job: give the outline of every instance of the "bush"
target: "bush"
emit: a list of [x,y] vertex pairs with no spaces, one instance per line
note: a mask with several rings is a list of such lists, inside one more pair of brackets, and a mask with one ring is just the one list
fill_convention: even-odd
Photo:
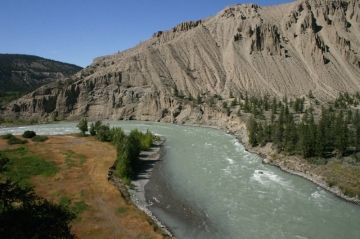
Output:
[[112,137],[110,129],[111,128],[107,125],[101,125],[96,131],[96,137],[99,141],[106,142],[111,142]]
[[97,133],[97,132],[101,127],[103,125],[101,121],[99,121],[99,120],[94,123],[96,124],[92,123],[91,122],[90,129],[90,134],[91,136],[95,136]]
[[134,130],[132,130],[129,136],[131,136],[135,137],[139,144],[140,148],[140,150],[144,150],[145,151],[150,149],[153,143],[153,141],[154,137],[152,133],[148,130],[147,131],[145,134],[141,132],[136,129]]
[[34,137],[33,136],[32,141],[37,142],[44,142],[49,139],[48,138],[47,136],[42,136],[38,135]]
[[82,136],[85,136],[87,131],[88,131],[88,123],[86,118],[82,118],[84,119],[81,119],[77,126],[78,128],[81,132]]
[[123,144],[126,138],[126,135],[122,129],[118,127],[114,127],[116,128],[112,128],[110,131],[111,136],[111,140],[114,145],[118,145]]
[[7,134],[2,136],[2,139],[6,139],[7,140],[11,138],[16,137],[14,136],[10,133]]
[[69,239],[76,238],[71,232],[71,221],[75,219],[76,215],[67,208],[52,203],[40,197],[36,196],[34,191],[30,188],[24,187],[10,181],[0,182],[0,205],[2,205],[2,210],[0,210],[0,230],[2,238],[64,238]]
[[92,123],[90,124],[90,128],[89,132],[91,136],[95,136],[96,134],[95,126],[94,123]]
[[33,131],[26,131],[23,133],[23,137],[26,138],[32,138],[36,136],[36,133]]
[[14,136],[10,138],[7,140],[7,143],[10,145],[21,144],[25,144],[29,141],[26,140],[23,140],[18,138]]

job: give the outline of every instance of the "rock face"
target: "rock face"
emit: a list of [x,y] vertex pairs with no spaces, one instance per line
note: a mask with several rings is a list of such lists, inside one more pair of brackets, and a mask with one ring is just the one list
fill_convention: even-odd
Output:
[[331,99],[341,92],[349,92],[360,91],[360,4],[358,0],[302,0],[287,4],[271,7],[262,7],[255,5],[238,5],[232,6],[207,19],[182,23],[168,31],[159,31],[149,40],[129,50],[116,54],[95,59],[93,64],[79,72],[61,85],[52,84],[45,86],[10,104],[3,113],[3,117],[30,117],[43,118],[56,117],[69,119],[84,116],[91,118],[129,119],[150,120],[173,122],[208,122],[213,119],[226,118],[225,113],[203,104],[198,104],[182,99],[201,96],[203,100],[220,94],[225,100],[231,96],[237,97],[242,93],[295,97],[302,96],[310,91],[321,100]]

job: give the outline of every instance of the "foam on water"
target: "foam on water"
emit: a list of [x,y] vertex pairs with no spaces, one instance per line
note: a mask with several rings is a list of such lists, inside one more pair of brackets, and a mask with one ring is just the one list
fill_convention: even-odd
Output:
[[273,183],[279,184],[283,186],[288,186],[288,183],[283,179],[279,176],[269,171],[263,170],[255,170],[251,178],[252,179],[258,182],[263,185],[267,185]]
[[235,162],[233,159],[227,157],[226,159],[228,162],[228,163],[232,165],[236,163]]

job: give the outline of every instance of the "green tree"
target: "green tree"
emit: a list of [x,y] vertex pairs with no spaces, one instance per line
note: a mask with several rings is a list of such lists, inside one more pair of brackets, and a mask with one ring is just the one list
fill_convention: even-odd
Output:
[[300,126],[300,146],[303,157],[307,158],[315,156],[316,136],[316,127],[313,115],[311,111],[310,111],[309,115],[305,114]]
[[285,151],[289,152],[291,153],[295,151],[297,145],[298,139],[298,133],[297,128],[292,115],[290,113],[287,117],[286,122],[284,133],[285,142],[284,143]]
[[76,237],[71,232],[70,222],[75,218],[75,214],[66,208],[49,202],[42,198],[36,196],[32,189],[21,187],[17,184],[8,181],[0,182],[0,234],[2,238],[58,238],[71,239]]
[[106,142],[111,142],[112,140],[112,136],[111,132],[110,127],[109,125],[100,125],[99,128],[96,129],[96,137],[99,141]]
[[282,107],[280,113],[278,120],[275,124],[274,131],[275,129],[273,141],[276,144],[279,151],[283,151],[284,149],[284,135],[285,127],[284,129],[285,119],[285,111],[284,107]]
[[248,129],[249,141],[250,145],[253,147],[257,146],[259,142],[258,141],[257,137],[258,129],[258,125],[254,117],[251,117],[248,122],[247,129]]
[[343,156],[345,153],[347,149],[348,145],[348,137],[349,133],[348,131],[348,127],[344,119],[343,111],[340,111],[335,120],[335,147],[338,152],[339,157],[340,156]]
[[359,110],[357,110],[353,119],[354,135],[354,145],[355,149],[357,152],[360,151],[360,115]]
[[78,124],[77,126],[79,130],[80,130],[82,135],[85,136],[87,131],[88,131],[88,122],[86,118],[82,118]]

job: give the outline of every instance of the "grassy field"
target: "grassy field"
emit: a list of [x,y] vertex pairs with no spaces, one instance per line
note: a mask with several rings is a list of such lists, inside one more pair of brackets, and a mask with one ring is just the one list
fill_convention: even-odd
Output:
[[355,197],[356,195],[360,196],[360,164],[352,164],[338,160],[333,160],[325,165],[319,166],[315,169],[315,172],[320,174],[330,186],[337,186],[347,195],[351,197]]
[[360,197],[360,163],[358,159],[354,158],[332,158],[327,161],[323,162],[325,160],[319,160],[315,158],[310,161],[305,159],[298,156],[285,155],[281,154],[273,153],[269,153],[269,151],[261,151],[261,149],[258,151],[264,154],[272,155],[270,158],[272,162],[276,165],[284,167],[291,170],[309,175],[315,178],[325,182],[331,187],[338,187],[346,195],[350,197]]
[[31,184],[37,194],[49,200],[69,207],[78,217],[72,224],[72,229],[78,238],[129,238],[133,239],[148,238],[165,238],[162,234],[156,231],[144,214],[125,200],[114,186],[107,181],[108,170],[112,165],[116,156],[116,151],[112,145],[107,143],[102,143],[90,137],[62,136],[54,136],[43,142],[36,142],[30,141],[25,145],[8,145],[5,140],[0,139],[0,152],[10,160],[5,175],[24,184]]
[[9,163],[7,163],[5,172],[3,173],[5,177],[7,177],[23,186],[31,186],[30,180],[32,176],[40,175],[46,177],[50,177],[55,175],[58,171],[58,167],[51,161],[47,161],[36,155],[30,152],[26,146],[22,146],[14,149],[9,149],[0,151],[1,156],[9,159]]

